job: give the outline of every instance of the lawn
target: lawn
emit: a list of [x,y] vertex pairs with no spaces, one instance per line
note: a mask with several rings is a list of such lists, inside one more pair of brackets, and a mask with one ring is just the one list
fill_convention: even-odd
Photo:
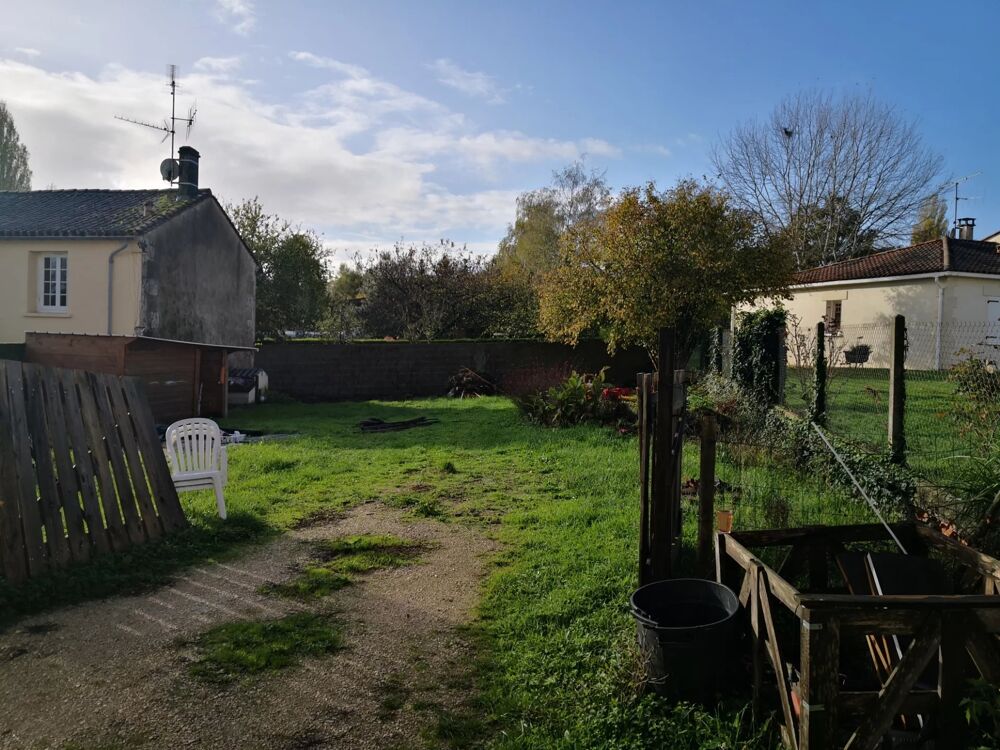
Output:
[[[228,426],[297,434],[293,439],[235,447],[230,450],[229,521],[218,521],[210,492],[182,495],[191,529],[162,542],[70,570],[58,577],[39,579],[18,590],[0,587],[0,608],[9,620],[59,604],[147,589],[195,563],[232,556],[285,531],[304,519],[370,500],[379,500],[446,523],[467,523],[503,543],[483,588],[478,620],[470,634],[480,645],[481,720],[462,729],[466,737],[489,737],[488,746],[506,748],[772,747],[774,738],[758,722],[752,727],[741,699],[707,711],[637,697],[634,627],[626,606],[636,581],[638,520],[636,439],[594,426],[547,430],[527,424],[507,399],[487,399],[327,404],[274,404],[235,411]],[[758,457],[724,445],[719,473],[731,489],[721,500],[736,507],[737,527],[825,520],[858,520],[857,504],[808,481],[769,468]],[[371,416],[389,420],[426,416],[440,419],[437,425],[398,433],[362,434],[356,422]],[[685,453],[685,474],[696,475],[697,455],[693,442]],[[694,534],[694,513],[686,512],[685,529],[689,542]]]
[[[904,422],[909,452],[910,465],[917,471],[927,476],[934,476],[953,454],[970,452],[968,440],[963,438],[957,425],[951,418],[955,389],[946,372],[907,371]],[[839,369],[831,380],[827,397],[828,426],[833,433],[881,449],[888,446],[888,414],[889,382],[888,371],[884,369]],[[789,368],[785,388],[786,405],[798,413],[806,414],[811,391],[811,371],[804,372]]]

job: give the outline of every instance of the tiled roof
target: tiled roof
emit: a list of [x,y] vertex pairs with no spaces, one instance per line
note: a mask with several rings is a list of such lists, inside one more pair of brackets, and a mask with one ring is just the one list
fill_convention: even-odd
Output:
[[907,247],[879,252],[860,258],[848,260],[799,272],[794,275],[794,284],[807,284],[915,275],[948,271],[1000,275],[1000,245],[988,242],[947,238],[948,260],[946,264],[944,249],[944,239],[938,239]]
[[82,189],[78,190],[45,190],[21,192],[0,191],[0,237],[13,238],[54,237],[105,237],[124,238],[142,234],[193,205],[211,197],[209,189],[201,190],[195,200],[177,200],[177,190],[117,190]]

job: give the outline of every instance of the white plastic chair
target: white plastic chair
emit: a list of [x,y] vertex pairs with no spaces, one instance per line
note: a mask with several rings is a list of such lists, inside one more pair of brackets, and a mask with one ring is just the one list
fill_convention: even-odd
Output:
[[165,436],[165,448],[171,468],[171,477],[178,492],[206,489],[214,489],[219,515],[225,520],[227,516],[222,487],[227,483],[228,464],[226,448],[223,444],[221,430],[214,421],[202,418],[179,420],[168,427]]

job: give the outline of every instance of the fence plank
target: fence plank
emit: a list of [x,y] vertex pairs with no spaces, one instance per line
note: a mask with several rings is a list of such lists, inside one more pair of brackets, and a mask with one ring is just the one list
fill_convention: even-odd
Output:
[[50,562],[48,549],[43,538],[43,524],[39,496],[37,490],[35,469],[32,462],[28,424],[24,395],[23,373],[20,362],[8,361],[3,366],[4,394],[10,409],[10,433],[13,441],[14,459],[16,466],[20,518],[28,565],[29,574],[36,575],[49,569]]
[[106,375],[102,377],[107,387],[114,413],[114,418],[121,436],[126,460],[132,482],[133,490],[137,500],[142,524],[149,538],[154,539],[159,538],[164,533],[160,519],[156,513],[144,468],[138,452],[136,435],[122,391],[122,380],[114,376]]
[[90,542],[84,522],[76,471],[74,467],[67,437],[67,421],[61,395],[61,389],[56,379],[54,369],[41,367],[38,371],[39,380],[44,396],[44,409],[53,451],[53,456],[57,474],[58,496],[65,522],[67,538],[71,554],[74,560],[85,561],[90,558]]
[[889,377],[889,387],[890,391],[888,424],[890,455],[892,461],[901,464],[905,462],[906,454],[906,445],[904,419],[905,407],[905,376],[906,332],[905,317],[897,314],[894,319],[892,355]]
[[63,398],[68,437],[73,454],[74,466],[83,503],[83,515],[91,543],[96,551],[102,553],[110,551],[111,544],[104,520],[95,482],[96,470],[93,453],[88,443],[82,416],[83,411],[73,371],[64,370],[57,372],[57,380]]
[[112,549],[117,550],[125,550],[130,544],[130,539],[124,523],[110,466],[111,460],[106,440],[102,430],[101,421],[92,383],[85,372],[75,371],[72,377],[77,393],[81,410],[81,419],[87,435],[99,490],[106,532]]
[[25,402],[33,456],[39,491],[41,514],[52,565],[62,566],[69,562],[72,557],[60,506],[56,473],[52,461],[51,441],[46,421],[44,400],[39,369],[36,365],[22,364]]
[[23,532],[19,498],[19,491],[14,443],[9,429],[13,422],[10,412],[5,368],[0,367],[0,558],[4,575],[9,581],[18,582],[26,578],[28,573],[27,547]]
[[165,530],[170,531],[186,528],[188,524],[183,512],[163,449],[157,437],[154,419],[148,401],[144,396],[141,382],[135,378],[124,378],[123,382],[124,392],[137,437],[139,447],[162,524]]
[[138,543],[145,541],[145,533],[138,515],[135,497],[124,456],[124,451],[113,415],[113,411],[103,377],[93,373],[87,374],[96,403],[99,420],[105,439],[123,518],[125,530],[131,542]]
[[651,427],[649,418],[650,404],[650,375],[640,372],[637,376],[637,400],[638,424],[640,502],[639,576],[639,586],[651,582],[651,576],[649,554],[649,508],[650,494],[649,435]]

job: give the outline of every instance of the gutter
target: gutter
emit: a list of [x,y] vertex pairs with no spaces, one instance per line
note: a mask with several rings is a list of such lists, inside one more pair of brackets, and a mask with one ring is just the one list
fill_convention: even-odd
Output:
[[108,260],[108,277],[107,300],[107,334],[112,336],[113,328],[113,293],[114,265],[115,257],[128,248],[130,241],[126,240],[122,245],[110,253]]

